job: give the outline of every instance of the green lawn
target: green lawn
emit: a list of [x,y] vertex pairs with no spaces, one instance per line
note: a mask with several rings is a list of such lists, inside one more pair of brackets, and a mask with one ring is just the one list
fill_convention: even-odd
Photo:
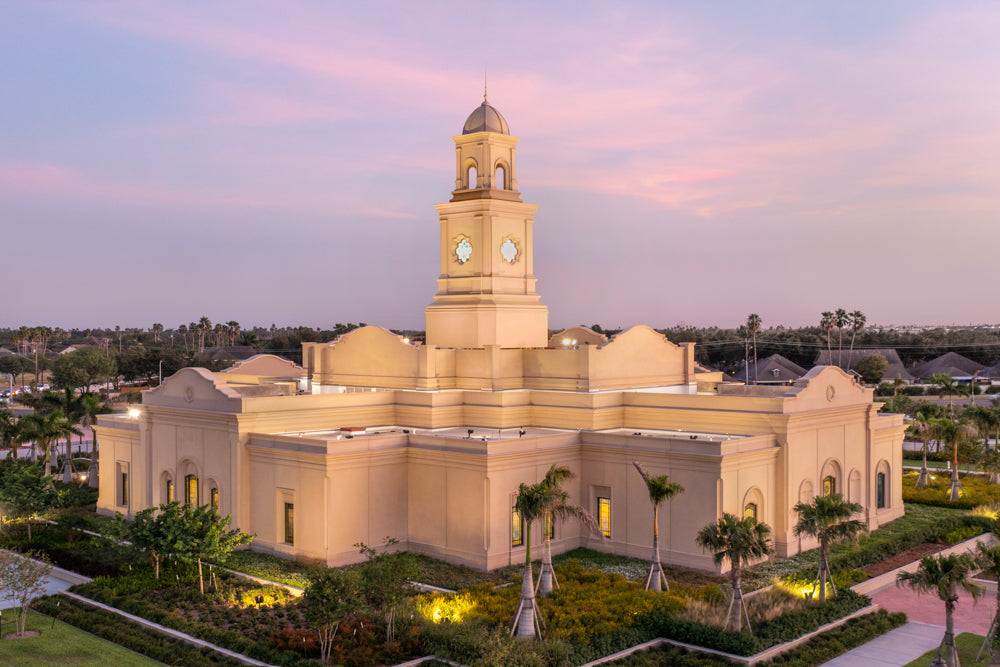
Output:
[[[983,641],[983,636],[971,633],[962,633],[956,636],[956,643],[959,653],[959,660],[961,664],[969,665],[976,664],[974,661]],[[933,649],[917,659],[906,664],[905,667],[928,667],[937,653],[937,649]]]
[[[52,618],[30,611],[26,628],[42,632],[38,637],[19,639],[0,639],[0,664],[27,667],[67,664],[83,667],[106,667],[111,664],[120,667],[149,667],[161,664],[73,627],[58,621],[53,626]],[[3,610],[3,635],[13,632],[13,610]]]

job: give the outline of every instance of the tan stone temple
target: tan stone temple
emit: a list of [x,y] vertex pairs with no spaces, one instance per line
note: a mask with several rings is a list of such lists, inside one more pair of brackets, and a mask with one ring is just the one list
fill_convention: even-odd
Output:
[[[501,114],[484,99],[455,138],[456,178],[450,201],[439,205],[440,266],[434,302],[426,308],[426,344],[415,344],[380,327],[359,328],[328,343],[303,344],[303,366],[263,354],[216,374],[200,368],[184,368],[146,395],[136,414],[102,416],[97,426],[101,452],[99,512],[128,514],[172,500],[217,505],[242,530],[255,534],[254,549],[336,565],[361,559],[354,543],[380,544],[386,536],[398,539],[402,548],[485,569],[523,561],[525,530],[512,505],[518,484],[538,482],[553,463],[568,467],[578,475],[566,485],[574,500],[597,515],[603,536],[587,534],[571,523],[554,525],[553,551],[585,546],[626,556],[650,555],[652,511],[644,483],[632,464],[639,460],[652,475],[666,474],[686,488],[660,511],[663,562],[713,570],[712,557],[695,544],[695,532],[725,512],[753,515],[772,526],[779,557],[815,546],[793,537],[794,504],[834,490],[865,506],[862,518],[873,528],[901,516],[902,416],[879,414],[872,392],[836,367],[817,367],[791,386],[749,386],[723,383],[719,373],[703,372],[694,362],[694,344],[676,345],[649,327],[636,326],[610,339],[580,326],[549,336],[548,313],[535,289],[533,231],[535,206],[521,201],[516,175],[516,142]],[[534,530],[531,539],[540,543],[544,530]]]

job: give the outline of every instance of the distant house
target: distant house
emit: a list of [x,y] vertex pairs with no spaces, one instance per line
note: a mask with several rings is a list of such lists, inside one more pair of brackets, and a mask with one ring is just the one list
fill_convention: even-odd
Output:
[[[779,354],[775,354],[756,361],[756,384],[789,384],[805,375],[808,371]],[[733,381],[744,382],[748,380],[752,383],[754,379],[754,367],[752,359],[748,369],[742,369],[734,375]]]
[[978,372],[981,376],[986,369],[985,366],[954,352],[950,352],[919,364],[911,369],[911,373],[918,379],[925,380],[941,372],[955,379],[971,380],[972,376]]
[[219,347],[207,347],[195,355],[195,360],[202,363],[207,362],[231,362],[242,361],[250,358],[258,353],[252,346],[221,346]]
[[889,364],[888,369],[882,377],[882,381],[891,381],[899,378],[910,383],[915,379],[914,375],[907,371],[895,349],[891,348],[874,348],[858,349],[849,350],[822,350],[814,362],[814,366],[824,366],[828,365],[839,366],[846,371],[856,370],[857,363],[866,356],[877,354],[883,356]]

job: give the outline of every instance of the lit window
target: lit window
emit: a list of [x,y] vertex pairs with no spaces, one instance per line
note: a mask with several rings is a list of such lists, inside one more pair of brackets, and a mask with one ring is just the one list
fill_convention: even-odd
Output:
[[294,544],[294,504],[286,502],[284,505],[284,542],[288,544]]
[[758,507],[756,503],[749,503],[745,506],[744,513],[744,518],[752,518],[757,521],[758,517]]
[[828,476],[823,479],[823,496],[829,496],[834,494],[837,492],[836,487],[836,480],[834,476]]
[[194,474],[190,474],[185,477],[185,503],[189,505],[198,505],[198,479]]
[[174,484],[173,480],[168,478],[165,483],[165,502],[169,503],[174,501],[175,494],[174,489]]
[[544,517],[544,536],[549,539],[554,539],[554,520],[552,512],[547,512]]
[[511,519],[511,546],[522,546],[524,542],[523,539],[523,521],[520,513],[516,508],[512,508]]
[[604,497],[598,497],[598,518],[599,528],[606,537],[611,537],[611,499]]
[[220,508],[219,503],[219,490],[216,486],[210,489],[210,503],[213,510],[219,511]]
[[884,472],[879,472],[876,477],[877,495],[877,508],[885,508],[886,506],[885,492],[886,480],[886,476]]

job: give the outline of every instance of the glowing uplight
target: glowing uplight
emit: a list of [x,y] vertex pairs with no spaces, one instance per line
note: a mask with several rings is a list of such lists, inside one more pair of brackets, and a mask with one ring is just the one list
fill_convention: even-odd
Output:
[[140,416],[141,412],[138,408],[132,408],[128,410],[128,414],[130,418],[136,419]]
[[428,596],[422,596],[418,601],[418,608],[421,614],[435,624],[447,622],[452,623],[461,622],[475,608],[475,603],[468,594],[456,594],[452,595],[435,594]]
[[565,346],[569,346],[570,344],[570,340],[569,338],[565,338],[562,340],[562,344]]
[[408,344],[410,343],[410,339],[408,338],[403,338],[403,342],[404,344]]

